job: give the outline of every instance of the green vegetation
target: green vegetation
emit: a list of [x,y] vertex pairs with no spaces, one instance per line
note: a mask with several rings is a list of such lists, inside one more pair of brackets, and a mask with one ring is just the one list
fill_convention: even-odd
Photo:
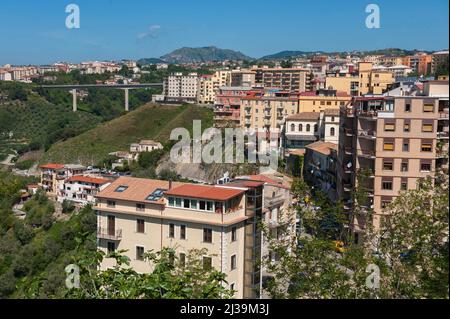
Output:
[[206,47],[194,48],[184,47],[176,50],[161,57],[161,59],[170,63],[180,63],[203,62],[211,61],[240,60],[251,60],[253,59],[245,55],[240,52],[227,49],[222,49],[212,46]]
[[71,162],[77,162],[90,165],[94,165],[107,159],[109,153],[117,151],[129,151],[130,144],[138,142],[142,139],[151,139],[159,141],[163,143],[163,145],[168,143],[172,129],[179,127],[191,128],[193,119],[202,120],[202,127],[208,127],[212,126],[212,112],[211,110],[193,105],[174,106],[170,105],[158,105],[148,104],[123,116],[103,124],[76,137],[54,144],[45,155],[43,161],[68,163]]
[[[338,236],[322,223],[334,215],[332,221],[348,226],[350,221],[346,221],[338,216],[336,208],[328,205],[321,199],[303,200],[310,197],[308,187],[300,180],[294,182],[292,192],[302,204],[295,206],[297,216],[305,227],[314,231],[303,233],[296,239],[289,238],[279,241],[280,236],[291,226],[288,222],[283,222],[276,235],[264,229],[269,241],[270,250],[278,257],[275,263],[265,259],[264,263],[274,276],[265,281],[265,289],[273,298],[391,298],[395,299],[416,298],[449,298],[449,244],[448,239],[449,215],[448,204],[449,198],[448,172],[438,172],[435,181],[431,178],[420,180],[417,189],[402,192],[385,210],[389,218],[382,219],[380,229],[375,229],[371,224],[372,216],[363,198],[365,191],[355,190],[355,213],[366,219],[367,225],[363,244],[359,245],[353,244],[353,238],[343,232]],[[332,240],[338,239],[346,244],[340,250]],[[379,280],[376,279],[375,269],[379,269]]]

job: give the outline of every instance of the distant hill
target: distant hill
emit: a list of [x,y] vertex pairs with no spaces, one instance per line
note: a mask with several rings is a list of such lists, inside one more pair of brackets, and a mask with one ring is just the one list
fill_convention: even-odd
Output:
[[279,60],[299,57],[304,56],[309,56],[318,54],[323,55],[345,55],[349,54],[361,56],[372,55],[400,56],[414,55],[419,52],[431,53],[431,51],[415,50],[409,50],[397,48],[387,48],[385,49],[372,50],[364,51],[357,50],[353,51],[332,52],[316,51],[283,51],[273,54],[264,56],[258,59],[261,60]]
[[157,58],[142,58],[137,61],[137,63],[141,65],[145,65],[161,63],[165,63],[165,61],[161,59]]
[[212,126],[212,111],[207,108],[194,105],[163,105],[147,104],[127,114],[105,123],[98,126],[77,136],[55,144],[46,152],[41,162],[79,163],[86,165],[95,165],[107,158],[109,153],[117,151],[129,151],[130,144],[137,142],[142,139],[154,139],[163,143],[168,142],[172,129],[179,127],[191,128],[193,119],[200,119],[204,128]]
[[223,49],[212,46],[208,47],[193,48],[185,47],[181,48],[174,51],[165,55],[161,56],[161,59],[167,62],[172,63],[181,63],[204,62],[218,61],[233,60],[254,60],[240,52],[227,49]]
[[261,57],[259,60],[274,60],[290,58],[302,56],[306,56],[311,55],[316,53],[320,53],[320,51],[315,52],[307,51],[282,51],[277,53]]

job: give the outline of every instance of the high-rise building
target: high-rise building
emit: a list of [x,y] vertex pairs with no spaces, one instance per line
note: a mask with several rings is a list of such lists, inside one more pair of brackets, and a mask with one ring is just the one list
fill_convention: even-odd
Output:
[[[416,183],[420,178],[432,175],[440,167],[448,168],[448,163],[444,156],[448,149],[449,127],[448,81],[430,81],[423,83],[423,91],[403,92],[395,96],[390,93],[383,96],[371,96],[355,97],[350,106],[341,108],[341,128],[339,146],[339,161],[338,180],[343,181],[338,184],[338,193],[345,203],[347,209],[351,209],[352,201],[352,193],[356,187],[363,187],[368,191],[369,201],[363,205],[373,208],[374,214],[373,227],[379,227],[381,218],[384,214],[384,208],[402,191],[416,188]],[[357,234],[365,231],[366,227],[364,214],[354,217],[353,224],[353,230]]]
[[311,90],[311,81],[312,79],[310,70],[302,68],[257,68],[253,70],[257,73],[255,73],[255,79],[256,85],[262,86],[265,88],[278,88],[284,91],[291,92],[296,92],[298,93]]
[[163,90],[166,101],[189,102],[195,102],[197,99],[198,83],[199,79],[196,73],[189,73],[188,75],[184,75],[181,73],[175,73],[165,78],[163,85],[164,85]]

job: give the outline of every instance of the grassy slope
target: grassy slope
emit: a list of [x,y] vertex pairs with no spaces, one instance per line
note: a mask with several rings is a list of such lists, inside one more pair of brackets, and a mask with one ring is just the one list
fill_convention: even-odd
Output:
[[158,140],[163,143],[167,142],[169,138],[171,130],[177,127],[184,127],[190,129],[192,126],[192,120],[197,119],[201,119],[203,128],[212,126],[212,114],[211,110],[193,105],[173,106],[147,104],[123,116],[102,124],[97,127],[71,139],[54,144],[44,156],[41,162],[79,163],[90,165],[96,164],[109,155],[108,153],[121,150],[128,151],[130,144],[145,138]]

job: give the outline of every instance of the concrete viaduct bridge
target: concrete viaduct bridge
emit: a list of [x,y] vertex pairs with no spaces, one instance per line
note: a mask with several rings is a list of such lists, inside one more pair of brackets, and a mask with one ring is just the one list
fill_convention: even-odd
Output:
[[138,84],[110,84],[112,85],[106,84],[84,84],[52,85],[42,85],[39,87],[46,89],[68,89],[72,93],[73,99],[73,112],[77,112],[77,90],[86,89],[96,89],[107,88],[120,89],[124,90],[125,94],[125,111],[129,111],[129,90],[132,89],[148,88],[155,87],[159,87],[163,86],[163,83],[142,83]]

